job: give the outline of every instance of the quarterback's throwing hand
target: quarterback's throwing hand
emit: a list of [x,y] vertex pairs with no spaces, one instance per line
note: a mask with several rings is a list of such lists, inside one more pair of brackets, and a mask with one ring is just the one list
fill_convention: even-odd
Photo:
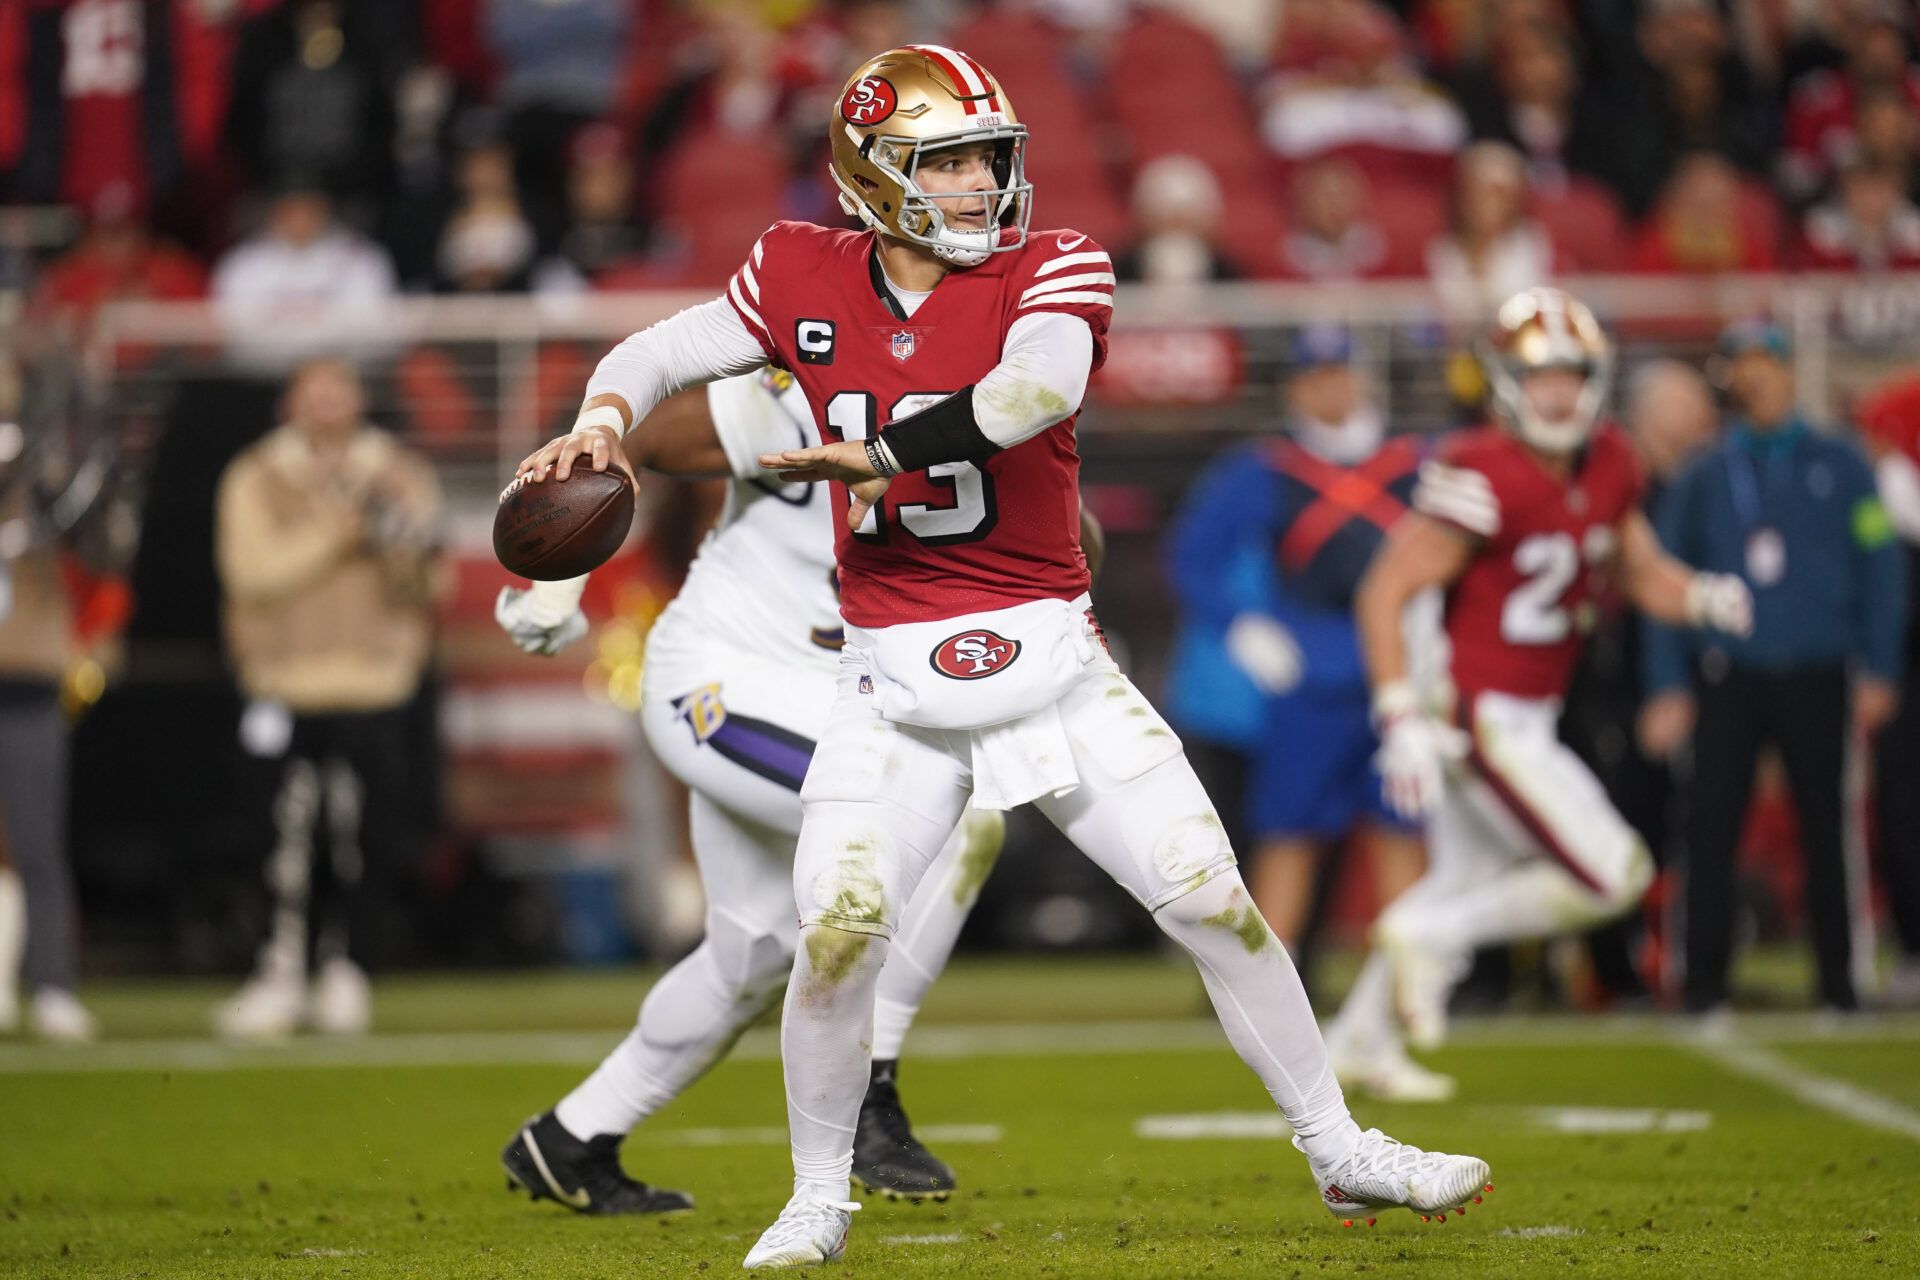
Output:
[[577,460],[584,458],[594,471],[606,471],[610,465],[626,469],[619,438],[613,431],[603,426],[584,426],[577,423],[575,429],[567,435],[555,438],[521,461],[515,475],[525,476],[535,483],[544,482],[549,476],[560,481],[568,479]]
[[850,528],[858,530],[870,511],[882,498],[891,484],[891,478],[878,475],[870,462],[864,445],[856,441],[840,441],[812,447],[761,456],[759,462],[764,469],[777,471],[781,480],[788,482],[838,481],[848,487],[851,499],[847,520]]
[[589,623],[577,605],[569,612],[556,615],[527,589],[504,587],[496,600],[495,619],[523,652],[550,657],[586,634]]

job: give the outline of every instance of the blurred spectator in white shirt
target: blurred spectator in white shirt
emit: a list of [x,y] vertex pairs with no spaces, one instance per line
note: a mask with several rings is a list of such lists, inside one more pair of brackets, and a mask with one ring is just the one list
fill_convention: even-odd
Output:
[[1811,209],[1804,219],[1797,263],[1802,269],[1864,272],[1920,268],[1920,210],[1906,197],[1898,174],[1880,167],[1858,164],[1842,169],[1835,197]]
[[1367,280],[1387,272],[1389,265],[1389,243],[1384,231],[1370,218],[1373,199],[1368,180],[1355,163],[1343,158],[1327,158],[1301,167],[1294,175],[1290,189],[1291,220],[1280,247],[1281,266],[1286,276],[1311,281]]
[[262,374],[282,372],[322,352],[349,352],[364,358],[385,346],[378,334],[379,312],[396,292],[394,269],[384,248],[337,222],[328,196],[313,188],[294,185],[272,199],[260,230],[235,246],[216,264],[211,293],[227,334],[229,352],[237,363]]
[[1527,214],[1526,166],[1518,151],[1502,143],[1483,142],[1462,151],[1457,166],[1449,228],[1429,243],[1426,256],[1429,277],[1451,319],[1475,323],[1489,315],[1500,302],[1523,289],[1548,282],[1555,272],[1555,250],[1545,230]]
[[1115,259],[1115,272],[1121,279],[1156,284],[1186,284],[1239,278],[1239,273],[1217,246],[1223,200],[1218,180],[1206,163],[1188,155],[1163,155],[1140,168],[1132,192],[1136,238],[1131,250]]

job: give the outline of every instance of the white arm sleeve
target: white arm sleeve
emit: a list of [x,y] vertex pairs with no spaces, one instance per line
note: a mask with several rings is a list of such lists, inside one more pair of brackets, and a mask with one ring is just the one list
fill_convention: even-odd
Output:
[[974,386],[973,413],[982,433],[1002,450],[1017,445],[1076,413],[1082,403],[1092,367],[1094,345],[1092,331],[1084,319],[1060,312],[1042,312],[1019,317],[1008,330],[1000,362]]
[[639,423],[663,399],[690,386],[752,371],[767,363],[767,352],[725,298],[717,298],[679,313],[627,338],[601,359],[587,385],[586,400],[609,393],[623,399],[631,412],[630,425]]

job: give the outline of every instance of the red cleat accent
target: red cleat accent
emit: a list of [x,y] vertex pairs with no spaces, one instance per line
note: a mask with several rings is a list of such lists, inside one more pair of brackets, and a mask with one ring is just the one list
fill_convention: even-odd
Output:
[[1467,1207],[1462,1204],[1455,1212],[1460,1216],[1464,1216],[1467,1211]]
[[1483,1203],[1483,1196],[1476,1194],[1473,1198],[1473,1203],[1478,1204]]
[[1437,1215],[1437,1223],[1444,1224],[1447,1220],[1447,1214],[1443,1213]]
[[1485,1184],[1484,1191],[1491,1192],[1495,1189],[1493,1184],[1490,1182]]
[[1366,1225],[1371,1228],[1375,1226],[1377,1222],[1377,1218],[1368,1218],[1366,1221]]
[[1343,1228],[1350,1228],[1354,1226],[1354,1221],[1351,1219],[1344,1219],[1342,1223]]
[[1430,1215],[1422,1214],[1421,1219],[1422,1222],[1429,1222],[1432,1220]]

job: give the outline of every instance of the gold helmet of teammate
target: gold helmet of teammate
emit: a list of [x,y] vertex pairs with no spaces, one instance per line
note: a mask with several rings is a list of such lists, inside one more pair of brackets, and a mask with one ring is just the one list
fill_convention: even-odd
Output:
[[[1615,360],[1612,345],[1589,308],[1561,289],[1536,286],[1517,293],[1502,304],[1478,352],[1489,382],[1491,411],[1497,420],[1524,442],[1547,452],[1571,452],[1586,443],[1605,405],[1611,387]],[[1550,369],[1577,371],[1584,378],[1577,396],[1558,413],[1548,417],[1523,386],[1528,375]]]
[[[992,253],[1017,249],[1025,242],[1033,192],[1023,173],[1027,129],[1019,123],[1000,84],[977,61],[957,51],[934,45],[909,45],[882,53],[861,66],[847,82],[829,121],[832,153],[829,171],[839,190],[843,209],[877,231],[928,247],[939,257],[958,266],[977,266]],[[988,224],[978,229],[950,227],[932,197],[920,188],[915,177],[931,151],[979,141],[993,144],[994,188],[980,193],[988,202]]]

